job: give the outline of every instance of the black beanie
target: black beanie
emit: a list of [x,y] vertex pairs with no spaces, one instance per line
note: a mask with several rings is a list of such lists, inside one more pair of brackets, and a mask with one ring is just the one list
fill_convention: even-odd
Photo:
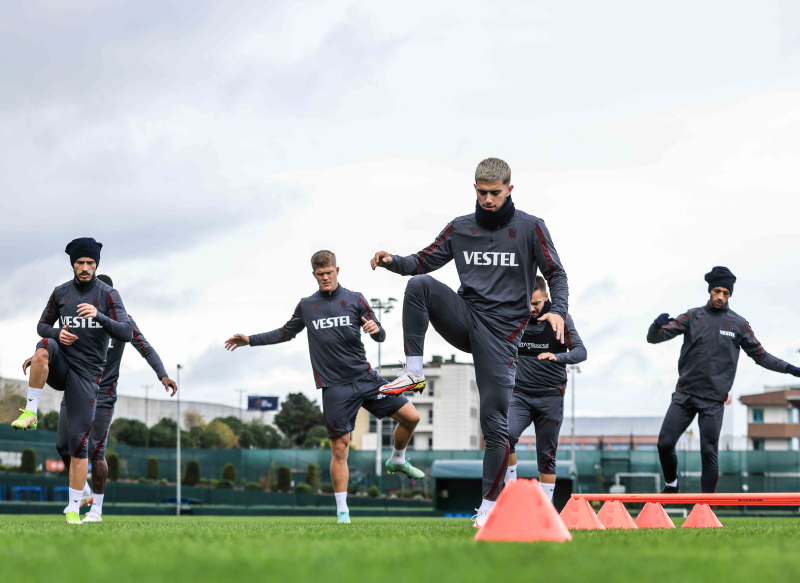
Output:
[[94,259],[98,265],[100,261],[100,252],[102,247],[102,243],[98,243],[92,238],[85,237],[75,239],[68,244],[65,251],[70,256],[71,266],[81,257],[88,257]]
[[721,266],[715,266],[710,272],[706,274],[704,279],[709,285],[708,290],[709,292],[715,287],[719,286],[728,289],[732,295],[736,277],[727,267]]

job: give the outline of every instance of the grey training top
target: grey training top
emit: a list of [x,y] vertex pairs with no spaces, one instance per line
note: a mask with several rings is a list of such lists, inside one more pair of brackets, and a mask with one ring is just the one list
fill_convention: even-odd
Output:
[[[108,388],[108,396],[113,396],[116,392],[116,384],[119,377],[121,360],[127,343],[110,339],[108,347],[106,367],[100,382],[101,387]],[[133,318],[128,314],[128,319],[132,327],[132,339],[131,343],[147,362],[156,374],[159,380],[168,375],[159,356],[143,335]]]
[[530,317],[530,300],[538,267],[549,284],[553,302],[552,311],[565,319],[568,309],[568,288],[567,275],[561,264],[544,221],[517,209],[509,223],[496,229],[487,229],[478,225],[474,213],[456,218],[448,224],[433,243],[418,253],[404,257],[392,254],[392,263],[385,267],[390,271],[403,275],[429,274],[454,259],[461,283],[458,292],[493,333],[498,337],[517,342]]
[[[579,364],[587,359],[587,351],[577,331],[569,313],[565,320],[565,339],[564,343],[558,341],[551,324],[545,321],[532,320],[526,327],[519,348],[519,355],[515,381],[515,390],[543,396],[556,395],[564,395],[567,382],[566,365]],[[538,360],[538,356],[544,353],[553,353],[557,361]],[[549,311],[550,301],[547,301],[539,317]]]
[[282,327],[272,331],[250,336],[250,346],[257,346],[275,344],[291,340],[306,327],[308,331],[308,343],[313,372],[317,388],[343,385],[362,378],[372,371],[361,338],[362,317],[377,322],[380,331],[370,336],[377,342],[384,341],[386,334],[362,294],[350,291],[340,285],[330,293],[319,291],[308,297],[301,299],[289,321]]
[[761,344],[755,337],[747,321],[727,307],[716,309],[707,304],[702,307],[692,309],[661,327],[653,323],[648,330],[647,341],[654,344],[669,340],[680,334],[684,335],[678,366],[679,374],[676,390],[710,400],[726,401],[735,377],[740,348],[760,366],[776,372],[786,373],[788,363],[766,352]]
[[[69,331],[79,338],[71,345],[58,344],[70,368],[80,375],[99,384],[106,362],[106,355],[110,337],[123,343],[132,340],[132,327],[119,294],[116,290],[95,277],[88,283],[78,283],[74,279],[55,288],[43,312],[37,327],[38,334],[44,339],[58,341],[60,330],[52,326],[58,321],[62,327],[69,325]],[[93,318],[81,318],[77,312],[77,306],[83,303],[92,304],[97,310],[97,316]]]

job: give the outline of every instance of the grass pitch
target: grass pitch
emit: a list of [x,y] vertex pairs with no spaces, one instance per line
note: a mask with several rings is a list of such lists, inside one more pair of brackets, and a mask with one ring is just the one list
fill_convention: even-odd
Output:
[[106,516],[105,522],[68,528],[62,516],[0,516],[0,570],[3,581],[29,580],[133,582],[140,583],[188,581],[320,581],[329,582],[390,581],[529,582],[534,581],[705,581],[800,581],[800,519],[778,518],[725,518],[723,529],[693,529],[574,532],[572,543],[473,543],[474,530],[467,519],[354,518],[353,525],[337,525],[334,518],[143,517]]

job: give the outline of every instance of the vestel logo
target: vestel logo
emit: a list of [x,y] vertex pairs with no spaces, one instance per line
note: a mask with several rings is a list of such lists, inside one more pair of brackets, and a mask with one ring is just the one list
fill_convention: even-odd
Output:
[[516,253],[488,252],[472,252],[464,251],[464,257],[467,265],[496,266],[505,266],[516,267],[520,266],[516,262]]
[[61,327],[70,326],[70,329],[83,328],[99,329],[103,327],[92,318],[87,318],[63,316],[60,319]]
[[350,326],[351,324],[349,316],[342,316],[340,317],[334,317],[315,320],[313,321],[313,325],[316,330],[324,329],[342,326]]

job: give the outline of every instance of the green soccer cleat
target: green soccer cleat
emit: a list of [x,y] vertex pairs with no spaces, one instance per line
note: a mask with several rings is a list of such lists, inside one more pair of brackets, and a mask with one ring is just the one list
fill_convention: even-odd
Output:
[[390,458],[385,465],[388,474],[402,473],[406,474],[410,478],[417,479],[421,479],[425,477],[424,472],[414,467],[410,464],[410,460],[406,460],[402,465],[396,465],[392,464]]
[[339,513],[338,511],[338,516],[337,523],[342,524],[349,524],[351,523],[350,518],[349,511],[340,511]]
[[83,524],[80,517],[79,513],[75,512],[68,512],[66,515],[66,523],[69,524]]
[[18,419],[14,421],[11,425],[14,429],[31,430],[35,430],[37,427],[37,415],[28,409],[19,409],[22,413]]

